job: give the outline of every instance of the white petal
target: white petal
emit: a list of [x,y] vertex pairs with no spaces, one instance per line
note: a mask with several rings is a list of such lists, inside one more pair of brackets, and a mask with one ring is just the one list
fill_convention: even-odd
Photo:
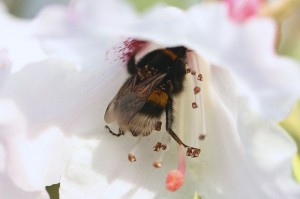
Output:
[[[102,19],[92,19],[93,14],[92,10],[88,11],[86,9],[87,5],[83,4],[90,1],[80,2],[79,0],[75,8],[73,7],[68,8],[60,6],[53,6],[46,9],[41,13],[38,19],[41,23],[36,34],[39,36],[43,47],[46,53],[52,57],[58,57],[72,62],[78,65],[78,68],[99,66],[100,61],[103,60],[103,56],[118,43],[124,38],[114,37],[115,36],[100,33],[100,38],[98,34],[99,33],[91,32],[85,27],[93,23],[97,23],[99,27],[104,26],[100,23],[105,23],[109,19],[114,19],[109,17]],[[115,1],[108,1],[108,5],[104,4],[105,6],[100,7],[94,6],[98,9],[97,14],[100,9],[108,11],[105,7],[114,2]],[[96,20],[101,20],[101,22],[85,21],[87,19]],[[117,7],[113,8],[117,10]],[[84,13],[80,12],[87,11]]]
[[[198,186],[196,190],[204,198],[295,198],[300,197],[300,186],[298,186],[292,177],[292,158],[296,151],[296,145],[284,131],[267,120],[262,118],[250,111],[248,102],[236,95],[235,85],[239,83],[225,70],[214,66],[210,68],[200,58],[199,62],[203,72],[203,83],[201,89],[205,97],[205,107],[207,126],[207,136],[206,140],[200,143],[201,152],[197,166],[190,164],[190,169],[197,180]],[[184,96],[179,98],[179,103],[175,110],[180,110],[179,121],[189,121],[188,123],[179,122],[179,129],[186,134],[191,134],[195,137],[190,138],[191,142],[200,134],[199,127],[196,128],[202,118],[191,111],[191,102],[194,101],[193,91],[194,85],[188,73]]]
[[[99,114],[104,111],[109,100],[116,93],[104,84],[100,82],[107,80],[116,79],[109,84],[118,86],[122,83],[126,75],[125,68],[117,67],[111,75],[107,75],[113,66],[109,64],[98,67],[89,67],[85,70],[78,71],[74,65],[60,60],[49,60],[29,65],[18,72],[8,75],[5,79],[0,94],[0,99],[5,99],[1,105],[1,111],[0,118],[2,127],[0,133],[3,137],[6,143],[7,168],[10,175],[16,184],[26,190],[35,190],[50,184],[57,183],[68,162],[68,157],[70,153],[67,136],[77,133],[83,133],[87,134],[96,129],[103,129],[102,121],[104,116]],[[102,59],[100,63],[103,63],[103,56]]]
[[68,170],[61,180],[60,196],[63,198],[71,198],[78,199],[83,197],[94,198],[156,198],[167,198],[171,197],[176,198],[180,198],[184,196],[192,198],[195,188],[194,184],[190,182],[191,178],[186,178],[186,184],[180,190],[175,193],[168,192],[165,188],[165,179],[168,170],[176,168],[176,153],[176,146],[170,149],[170,156],[168,155],[166,162],[161,169],[154,169],[151,162],[157,158],[157,154],[152,148],[155,144],[159,136],[155,135],[144,139],[136,155],[138,161],[133,163],[128,161],[127,156],[128,152],[135,146],[136,139],[131,136],[122,137],[118,138],[114,137],[105,131],[101,131],[99,137],[100,141],[87,140],[75,138],[78,144],[77,153],[73,158]]
[[[164,188],[164,180],[168,170],[176,167],[175,142],[166,156],[164,167],[157,171],[150,166],[155,157],[151,149],[159,139],[159,135],[153,133],[149,138],[144,138],[137,155],[137,162],[130,163],[126,156],[135,144],[135,138],[128,136],[117,138],[110,135],[105,131],[101,131],[97,137],[98,141],[92,140],[74,139],[78,146],[67,173],[62,177],[60,194],[64,198],[80,198],[84,196],[91,198],[119,198],[123,197],[138,198],[174,198],[191,197],[195,190],[199,192],[203,198],[295,198],[299,197],[300,189],[293,180],[291,176],[291,158],[295,150],[295,144],[286,136],[282,130],[271,123],[263,120],[249,111],[246,103],[239,105],[242,101],[235,93],[233,80],[229,73],[217,67],[212,67],[210,73],[208,67],[204,76],[205,81],[214,83],[211,87],[209,82],[204,89],[205,95],[205,105],[208,136],[206,141],[200,145],[202,151],[199,160],[189,162],[186,182],[182,188],[175,193],[169,193]],[[191,103],[193,99],[192,86],[188,85],[183,96],[184,100],[180,103],[180,98],[175,101],[181,105],[175,109],[179,114],[176,121],[181,124],[182,114],[186,121],[191,113]],[[179,134],[183,133],[188,136],[194,129],[189,128],[193,120],[183,127],[178,127]],[[200,62],[203,68],[207,67],[204,62]],[[272,150],[275,143],[278,150]],[[268,143],[263,139],[268,136]],[[259,153],[265,151],[265,156]]]
[[[275,54],[274,49],[274,44],[276,33],[276,28],[273,21],[266,19],[254,19],[244,24],[234,24],[227,18],[225,8],[221,5],[202,5],[204,6],[195,7],[185,12],[172,8],[166,9],[157,9],[146,15],[141,23],[134,23],[129,30],[130,34],[163,44],[167,46],[174,45],[185,45],[195,50],[213,63],[232,71],[241,81],[241,93],[251,98],[251,106],[267,116],[278,120],[286,117],[292,106],[300,96],[300,69],[299,64],[287,58],[281,57]],[[167,25],[176,22],[176,26]]]
[[[34,35],[36,25],[35,21],[24,20],[18,19],[12,16],[10,16],[4,8],[0,8],[0,30],[1,28],[0,37],[0,51],[5,51],[6,57],[10,60],[10,64],[12,68],[12,72],[18,71],[26,64],[44,59],[46,57],[41,48],[39,44],[38,40]],[[3,62],[0,55],[0,63]],[[3,7],[2,3],[0,6]]]
[[15,183],[24,190],[41,190],[47,185],[51,185],[59,181],[62,174],[65,170],[69,161],[68,160],[71,153],[68,146],[68,142],[61,132],[58,128],[53,127],[45,130],[42,135],[35,138],[28,139],[27,137],[20,136],[16,136],[6,139],[7,151],[7,171]]
[[272,20],[251,20],[242,27],[237,28],[235,42],[227,47],[228,51],[221,54],[220,55],[225,62],[221,66],[231,68],[235,74],[236,78],[240,79],[240,92],[246,96],[251,98],[251,105],[259,110],[267,116],[274,119],[279,120],[287,116],[291,108],[300,96],[300,89],[298,85],[300,84],[300,66],[294,61],[290,59],[276,55],[273,48],[276,32],[276,27]]
[[[292,158],[296,151],[295,144],[281,129],[270,122],[250,112],[247,103],[235,95],[234,88],[228,85],[234,85],[229,81],[231,78],[229,74],[218,68],[212,68],[211,79],[214,82],[221,82],[219,83],[214,83],[214,90],[210,90],[210,98],[206,99],[207,115],[207,130],[209,133],[205,144],[204,144],[201,156],[203,162],[199,168],[200,172],[199,179],[206,179],[199,182],[199,192],[208,198],[298,198],[300,195],[300,186],[296,184],[292,177],[291,164]],[[236,108],[224,100],[226,95],[231,99],[236,96],[235,102],[239,104]],[[226,85],[220,83],[227,79]],[[238,110],[237,114],[233,110]],[[218,78],[223,76],[223,79]]]
[[[195,50],[213,63],[232,71],[236,77],[241,79],[240,90],[242,94],[248,96],[251,100],[251,107],[267,116],[277,120],[286,117],[296,99],[300,97],[300,73],[299,64],[289,59],[276,55],[274,51],[274,42],[276,34],[276,28],[274,22],[268,19],[260,19],[256,18],[242,24],[237,24],[231,21],[228,17],[225,5],[221,4],[207,4],[196,6],[186,11],[173,8],[158,7],[142,16],[124,17],[108,7],[105,8],[111,11],[108,16],[99,12],[93,12],[94,9],[89,10],[89,13],[84,12],[85,9],[80,9],[80,5],[84,7],[101,6],[91,0],[86,4],[82,3],[76,8],[86,17],[86,21],[81,21],[80,24],[84,24],[84,32],[98,34],[100,38],[105,33],[110,35],[139,38],[159,43],[166,46],[183,45]],[[120,5],[115,5],[118,9],[122,8],[126,13],[131,10],[122,4]],[[95,27],[98,21],[101,25]],[[105,20],[109,23],[101,23]]]
[[1,112],[0,119],[0,139],[3,144],[3,151],[5,160],[3,169],[2,171],[6,178],[10,177],[13,183],[21,190],[31,191],[44,190],[46,185],[50,185],[58,182],[62,173],[65,169],[67,165],[70,152],[68,148],[68,142],[59,129],[54,127],[44,129],[43,135],[33,136],[35,135],[29,136],[25,117],[18,108],[12,101],[6,100],[0,100],[0,108]]
[[[92,130],[99,128],[99,122],[103,117],[99,112],[105,109],[109,101],[115,94],[114,88],[118,88],[123,82],[127,75],[125,71],[125,67],[116,66],[112,63],[103,64],[104,62],[103,57],[99,56],[101,59],[93,65],[101,65],[97,68],[94,66],[80,71],[76,70],[76,66],[68,62],[54,59],[29,65],[19,72],[9,76],[3,84],[3,88],[0,94],[0,97],[13,100],[22,111],[26,119],[32,135],[38,134],[39,130],[51,125],[60,127],[66,134],[81,133],[88,133]],[[107,87],[108,84],[112,86]]]
[[39,191],[31,192],[27,192],[21,189],[14,184],[8,176],[0,173],[0,193],[2,198],[9,199],[21,199],[19,198],[26,199],[49,199],[49,196],[45,189]]
[[[13,182],[24,179],[24,169],[20,174],[19,170],[14,170],[15,167],[22,167],[22,165],[17,165],[20,161],[18,160],[12,163],[10,159],[12,158],[9,153],[7,146],[11,146],[6,141],[5,136],[12,136],[16,133],[22,128],[22,121],[23,117],[19,113],[17,109],[14,104],[7,100],[2,100],[0,103],[0,144],[0,193],[1,197],[8,199],[15,199],[19,198],[30,199],[45,199],[49,198],[48,194],[43,186],[39,189],[35,191],[30,191],[28,192],[22,189]],[[7,170],[13,171],[13,174],[17,174],[19,172],[15,179],[12,179],[9,175],[9,173]],[[35,154],[30,154],[31,161],[36,161],[36,157],[31,157]],[[23,148],[23,154],[27,152],[27,148]],[[34,166],[34,162],[28,162],[26,163]],[[32,167],[29,169],[33,169],[34,172],[36,172],[36,167]],[[35,173],[35,175],[41,175],[41,173]],[[16,144],[21,145],[24,143],[22,142]],[[22,155],[17,158],[24,158]],[[21,183],[31,183],[26,181]],[[13,157],[14,157],[18,154],[14,154]],[[26,160],[29,161],[29,159]]]
[[3,145],[1,143],[0,145],[0,173],[4,171],[5,167],[5,158],[6,158],[5,154],[5,150]]

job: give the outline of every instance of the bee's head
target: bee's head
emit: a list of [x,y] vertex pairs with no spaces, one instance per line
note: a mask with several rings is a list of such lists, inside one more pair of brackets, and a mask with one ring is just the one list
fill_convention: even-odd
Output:
[[187,50],[187,48],[183,46],[178,46],[180,47],[166,48],[176,54],[178,57],[185,57]]

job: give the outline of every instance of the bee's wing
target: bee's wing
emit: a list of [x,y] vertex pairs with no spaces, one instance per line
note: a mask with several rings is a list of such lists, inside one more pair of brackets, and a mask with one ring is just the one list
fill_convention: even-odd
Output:
[[117,121],[119,125],[127,125],[135,114],[142,109],[147,99],[152,92],[161,82],[166,75],[167,74],[158,74],[139,84],[136,84],[136,79],[137,79],[136,75],[132,76],[126,81],[117,94],[110,103],[107,108],[104,118],[107,123],[111,123],[112,122]]

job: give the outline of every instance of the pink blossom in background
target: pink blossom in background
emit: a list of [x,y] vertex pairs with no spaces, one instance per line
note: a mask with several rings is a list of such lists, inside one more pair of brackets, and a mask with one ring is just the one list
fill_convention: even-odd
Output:
[[249,18],[256,15],[261,5],[262,1],[263,0],[224,0],[227,4],[228,8],[228,12],[230,16],[234,21],[241,22],[248,19]]

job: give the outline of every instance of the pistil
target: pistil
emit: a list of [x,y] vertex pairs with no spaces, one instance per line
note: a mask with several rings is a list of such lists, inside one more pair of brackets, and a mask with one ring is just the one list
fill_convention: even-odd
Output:
[[185,159],[184,148],[181,146],[179,146],[178,149],[178,168],[169,172],[166,179],[166,183],[165,185],[168,190],[173,192],[177,190],[182,186],[184,182],[186,165]]

